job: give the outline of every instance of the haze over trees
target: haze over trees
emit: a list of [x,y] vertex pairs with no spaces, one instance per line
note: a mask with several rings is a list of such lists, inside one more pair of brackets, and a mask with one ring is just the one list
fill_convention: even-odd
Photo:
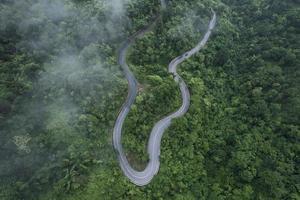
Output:
[[0,200],[35,199],[138,199],[212,199],[287,199],[295,200],[300,199],[299,155],[300,145],[299,115],[300,111],[300,76],[299,45],[300,9],[297,0],[280,1],[276,0],[168,0],[168,5],[155,29],[138,40],[130,50],[128,62],[140,84],[140,92],[124,125],[123,144],[132,165],[138,169],[143,169],[148,160],[146,147],[149,135],[154,123],[180,106],[181,101],[178,87],[166,69],[170,61],[196,44],[204,33],[213,8],[218,13],[218,24],[205,49],[180,65],[179,72],[188,85],[191,93],[191,106],[186,116],[175,120],[163,136],[160,171],[150,184],[144,187],[137,187],[128,181],[121,171],[112,144],[112,130],[115,120],[127,94],[127,83],[117,62],[117,51],[124,40],[149,23],[160,10],[160,2],[156,0],[143,1],[139,0],[53,0],[23,0],[5,0],[0,2]]

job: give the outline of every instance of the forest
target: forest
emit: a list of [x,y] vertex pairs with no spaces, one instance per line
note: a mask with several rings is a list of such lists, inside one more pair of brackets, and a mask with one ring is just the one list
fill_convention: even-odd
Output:
[[[300,4],[298,0],[167,0],[167,8],[162,11],[158,0],[0,0],[0,200],[7,200],[170,200],[300,200],[300,13]],[[128,85],[118,61],[118,51],[124,41],[150,23],[159,14],[158,22],[153,29],[135,42],[127,56],[127,61],[139,83],[139,93],[126,119],[123,129],[122,142],[131,165],[142,171],[148,162],[147,143],[152,127],[158,120],[177,109],[181,104],[179,87],[168,72],[168,64],[176,57],[190,49],[203,37],[211,16],[211,8],[217,13],[217,24],[205,48],[179,66],[178,71],[188,85],[191,95],[191,106],[184,116],[173,121],[162,137],[159,171],[150,184],[140,187],[133,184],[122,173],[112,143],[112,134],[115,121],[127,95]]]

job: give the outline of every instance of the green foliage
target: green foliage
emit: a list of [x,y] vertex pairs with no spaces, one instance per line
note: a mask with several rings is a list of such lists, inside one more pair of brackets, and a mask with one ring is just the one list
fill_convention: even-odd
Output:
[[202,0],[168,1],[168,6],[153,31],[138,39],[128,55],[128,62],[139,83],[139,93],[124,125],[123,142],[129,160],[136,169],[143,169],[147,161],[147,141],[154,123],[180,106],[181,102],[179,90],[171,75],[166,72],[170,61],[196,44],[205,30],[210,16],[209,8],[213,8],[218,14],[218,24],[205,49],[179,66],[180,73],[187,83],[191,93],[191,107],[184,117],[175,120],[163,136],[160,171],[150,184],[141,188],[131,184],[121,172],[111,141],[113,124],[127,93],[127,85],[117,64],[117,52],[121,42],[127,37],[149,23],[160,10],[159,1],[129,1],[118,8],[109,1],[87,0],[41,1],[27,0],[23,1],[1,1],[0,7],[0,199],[138,199],[250,199],[299,199],[300,188],[299,177],[300,134],[299,125],[300,102],[299,23],[299,7],[296,1],[262,0]]

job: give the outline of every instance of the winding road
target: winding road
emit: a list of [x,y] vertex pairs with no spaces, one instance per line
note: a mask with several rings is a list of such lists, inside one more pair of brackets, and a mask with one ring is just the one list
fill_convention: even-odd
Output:
[[[169,73],[173,74],[175,80],[179,85],[182,98],[182,106],[176,111],[157,122],[152,129],[148,143],[148,147],[149,161],[146,167],[143,171],[137,171],[131,167],[127,159],[121,143],[122,129],[125,119],[129,112],[131,107],[134,102],[138,92],[138,82],[130,70],[126,61],[126,54],[129,47],[134,43],[135,39],[142,36],[149,31],[150,31],[157,21],[159,16],[146,28],[143,29],[124,42],[119,52],[118,61],[122,68],[128,82],[128,95],[126,100],[121,109],[114,126],[113,135],[113,142],[114,148],[117,152],[120,165],[123,172],[130,180],[130,181],[139,186],[143,186],[148,184],[158,172],[160,163],[159,161],[161,140],[164,132],[171,124],[172,119],[183,116],[188,110],[190,103],[190,94],[186,84],[177,72],[177,66],[184,61],[202,49],[207,42],[216,23],[216,13],[212,10],[213,15],[208,27],[208,29],[203,39],[192,49],[172,60],[168,67]],[[166,4],[164,0],[161,0],[162,9],[166,9]]]

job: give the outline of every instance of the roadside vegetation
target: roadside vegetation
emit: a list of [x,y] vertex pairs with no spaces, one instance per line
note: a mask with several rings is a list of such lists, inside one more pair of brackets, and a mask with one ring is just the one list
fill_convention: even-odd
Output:
[[58,1],[38,0],[10,1],[5,0],[0,2],[0,200],[65,199],[75,200],[90,199],[182,199],[186,200],[199,199],[246,199],[283,199],[296,200],[300,198],[300,157],[300,132],[299,128],[300,96],[299,4],[295,1],[263,0],[169,0],[167,9],[153,31],[140,38],[130,50],[128,61],[140,84],[140,91],[135,103],[124,124],[123,143],[130,160],[137,169],[142,169],[147,161],[147,143],[150,132],[155,122],[181,105],[179,90],[171,75],[167,73],[167,66],[171,60],[192,47],[201,39],[211,15],[210,8],[214,9],[218,16],[218,24],[207,46],[200,52],[179,66],[179,72],[189,86],[191,94],[191,106],[186,116],[175,120],[163,136],[160,171],[150,184],[144,187],[137,187],[128,181],[121,171],[112,144],[112,130],[115,120],[127,94],[127,83],[117,63],[117,51],[123,41],[150,22],[160,10],[160,2],[156,0],[145,1],[131,0],[68,0]]

